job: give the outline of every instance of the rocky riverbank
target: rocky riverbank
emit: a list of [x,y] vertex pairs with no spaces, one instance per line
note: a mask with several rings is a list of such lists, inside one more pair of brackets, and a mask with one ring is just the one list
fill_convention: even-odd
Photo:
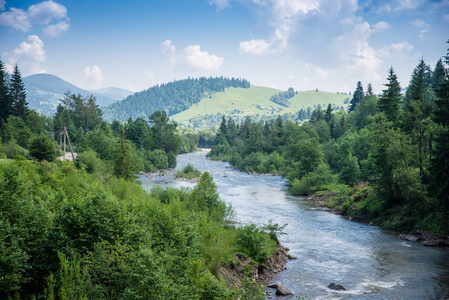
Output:
[[[444,236],[426,232],[419,230],[417,230],[412,232],[399,234],[399,238],[405,240],[414,242],[418,242],[425,246],[434,247],[440,247],[449,248],[449,236]],[[320,206],[326,208],[330,213],[338,214],[344,216],[348,216],[337,207],[328,208],[326,204],[326,200],[337,195],[336,193],[329,193],[322,196],[313,196],[308,198],[308,200],[312,200]],[[364,223],[363,220],[355,219],[349,217],[349,220]],[[378,225],[371,222],[368,224],[374,226]],[[362,197],[366,195],[356,195]]]
[[252,281],[266,285],[271,280],[276,273],[286,269],[286,263],[289,258],[286,248],[278,244],[276,247],[277,251],[273,253],[271,257],[263,264],[257,265],[248,258],[241,255],[237,256],[238,263],[227,267],[222,267],[219,271],[220,276],[224,279],[229,287],[235,286],[240,288],[244,279],[249,275],[254,280]]

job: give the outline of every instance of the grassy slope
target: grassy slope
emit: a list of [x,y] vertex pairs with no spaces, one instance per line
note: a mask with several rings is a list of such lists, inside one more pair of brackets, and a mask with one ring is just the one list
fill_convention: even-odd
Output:
[[303,108],[320,104],[326,106],[330,103],[342,106],[345,99],[349,98],[349,99],[353,96],[332,93],[326,92],[317,92],[312,90],[300,92],[292,98],[290,100],[291,106],[285,111],[294,113]]
[[272,106],[278,108],[283,107],[274,103],[269,100],[272,95],[281,91],[275,89],[262,87],[255,87],[253,86],[248,89],[238,88],[226,88],[225,92],[214,93],[211,98],[207,97],[203,98],[200,102],[194,105],[189,109],[183,112],[176,114],[170,118],[178,122],[186,121],[193,117],[200,115],[223,113],[230,114],[230,112],[237,109],[245,112],[238,115],[251,115],[263,112],[263,110],[256,108],[257,104],[263,107],[267,107]]
[[[324,105],[331,103],[338,105],[343,105],[343,101],[352,96],[346,95],[341,95],[325,92],[308,91],[300,92],[291,99],[291,106],[286,108],[270,101],[270,97],[281,91],[271,88],[253,86],[249,89],[237,88],[228,88],[223,92],[213,94],[211,98],[207,97],[203,98],[200,102],[194,105],[190,109],[169,117],[179,123],[186,123],[190,118],[202,115],[222,113],[232,116],[236,116],[257,115],[255,114],[266,115],[271,114],[274,109],[276,114],[283,114],[289,112],[296,112],[300,109],[319,104]],[[232,112],[239,109],[240,113]],[[261,108],[256,107],[257,105]]]

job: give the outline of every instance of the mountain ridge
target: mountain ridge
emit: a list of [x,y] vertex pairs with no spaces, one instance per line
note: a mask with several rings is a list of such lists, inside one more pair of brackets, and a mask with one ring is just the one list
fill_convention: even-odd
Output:
[[28,76],[23,78],[23,82],[25,86],[27,94],[27,99],[30,108],[38,109],[43,114],[51,115],[55,112],[58,105],[63,98],[65,93],[69,92],[72,94],[79,94],[85,97],[95,96],[97,100],[96,102],[100,106],[106,106],[118,100],[103,94],[91,91],[80,88],[69,82],[64,80],[56,75],[43,73]]

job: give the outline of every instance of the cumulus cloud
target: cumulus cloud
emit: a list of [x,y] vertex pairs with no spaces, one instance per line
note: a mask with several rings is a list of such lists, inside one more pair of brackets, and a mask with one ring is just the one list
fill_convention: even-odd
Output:
[[381,22],[376,23],[373,27],[373,32],[381,32],[391,28],[390,24],[386,22],[381,21]]
[[102,69],[101,69],[97,66],[93,65],[95,66],[89,67],[91,66],[86,66],[84,70],[85,78],[88,81],[90,81],[94,83],[99,83],[103,81]]
[[44,48],[44,44],[37,35],[30,35],[27,40],[23,42],[15,49],[11,52],[5,53],[7,63],[5,64],[8,71],[11,71],[13,67],[16,63],[19,64],[23,75],[26,76],[37,73],[46,73],[46,71],[42,68],[41,64],[46,60],[46,52]]
[[67,16],[67,11],[66,7],[53,1],[45,1],[31,6],[26,10],[11,7],[9,11],[4,12],[0,14],[0,25],[10,27],[23,32],[29,32],[34,25],[44,25],[45,27],[44,32],[52,36],[60,35],[71,27],[68,25],[69,19]]
[[50,36],[55,37],[59,36],[63,33],[68,31],[70,29],[70,25],[69,23],[65,21],[62,21],[56,24],[47,26],[44,30],[44,33]]
[[407,42],[402,42],[404,43],[399,43],[391,44],[390,46],[379,49],[378,52],[379,56],[386,58],[393,57],[391,56],[402,57],[408,57],[414,48],[412,45]]
[[[291,35],[295,31],[299,19],[303,18],[309,14],[318,11],[319,5],[319,0],[255,0],[251,1],[237,0],[250,9],[256,15],[270,26],[272,31],[269,39],[254,39],[240,42],[240,52],[255,55],[263,55],[273,53],[280,53],[287,49],[288,45],[288,41]],[[230,1],[226,0],[213,0],[208,2],[212,5],[217,5],[217,9],[222,9],[229,6]]]
[[239,49],[240,53],[246,54],[261,55],[265,55],[273,52],[270,48],[272,43],[267,42],[269,41],[258,39],[252,39],[254,40],[240,42],[240,46]]
[[176,65],[176,49],[174,45],[172,44],[171,40],[167,40],[162,43],[163,51],[163,53],[164,57],[168,60],[170,68]]
[[201,51],[200,46],[198,45],[189,45],[184,50],[186,63],[190,66],[195,68],[207,70],[218,70],[224,61],[224,58],[213,55],[205,51]]
[[170,67],[175,67],[179,66],[205,70],[218,70],[224,62],[224,58],[211,54],[206,51],[201,51],[201,47],[198,45],[189,45],[183,50],[185,51],[177,52],[175,47],[170,40],[167,40],[162,43],[162,53]]
[[5,10],[5,4],[6,4],[5,0],[0,0],[0,11],[1,11]]

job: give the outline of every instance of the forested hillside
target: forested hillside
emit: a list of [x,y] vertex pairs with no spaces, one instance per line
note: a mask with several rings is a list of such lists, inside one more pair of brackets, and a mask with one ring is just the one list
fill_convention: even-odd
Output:
[[[325,201],[326,205],[356,219],[381,225],[386,228],[409,231],[416,229],[426,230],[442,234],[449,234],[449,133],[449,76],[447,68],[440,58],[434,69],[421,60],[412,73],[410,83],[405,95],[401,95],[401,87],[393,68],[388,71],[385,88],[379,98],[374,94],[369,84],[365,92],[362,83],[358,82],[350,104],[349,113],[344,111],[334,112],[330,103],[327,108],[314,110],[310,120],[301,126],[280,117],[268,122],[255,122],[248,118],[240,124],[231,118],[223,118],[217,136],[218,144],[213,147],[209,157],[229,161],[239,169],[250,172],[282,174],[288,179],[291,193],[301,195],[315,195]],[[449,65],[449,52],[445,59]]]
[[146,90],[134,94],[121,101],[115,103],[107,107],[104,111],[104,116],[105,120],[110,121],[116,119],[120,121],[124,121],[131,117],[135,119],[140,118],[146,118],[157,110],[166,111],[167,115],[170,116],[188,109],[194,104],[199,102],[204,97],[210,96],[216,92],[222,92],[228,87],[250,88],[250,82],[245,79],[230,79],[221,77],[213,78],[208,78],[202,77],[200,78],[190,78],[183,80],[175,81],[165,84],[157,85]]

